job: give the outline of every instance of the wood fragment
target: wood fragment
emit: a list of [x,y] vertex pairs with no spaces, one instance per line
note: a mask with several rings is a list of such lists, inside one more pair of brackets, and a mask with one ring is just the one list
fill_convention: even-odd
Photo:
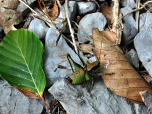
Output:
[[[136,20],[135,27],[137,30],[138,32],[139,24],[139,11],[137,11],[135,15],[137,16],[135,16]],[[140,5],[140,0],[136,0],[136,8],[139,9]]]
[[121,41],[122,31],[123,27],[122,20],[119,19],[122,17],[122,13],[120,12],[119,5],[119,0],[112,0],[113,5],[112,14],[112,20],[111,18],[112,27],[111,31],[115,32],[118,38],[118,42],[117,40],[116,44],[119,45]]
[[75,51],[78,55],[78,50],[77,49],[75,40],[74,35],[74,31],[71,26],[71,25],[68,14],[68,0],[65,0],[65,12],[67,20],[69,27],[72,39],[74,46]]

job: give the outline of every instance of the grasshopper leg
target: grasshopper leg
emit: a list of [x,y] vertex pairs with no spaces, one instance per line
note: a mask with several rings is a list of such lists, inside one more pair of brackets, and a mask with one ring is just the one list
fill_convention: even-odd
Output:
[[82,87],[86,86],[85,85],[85,82],[86,78],[85,74],[87,71],[87,66],[86,64],[83,70],[84,70],[84,75],[83,82],[83,86]]
[[89,93],[92,98],[91,92],[93,88],[94,84],[94,80],[92,75],[91,77],[92,83],[91,82],[90,92]]

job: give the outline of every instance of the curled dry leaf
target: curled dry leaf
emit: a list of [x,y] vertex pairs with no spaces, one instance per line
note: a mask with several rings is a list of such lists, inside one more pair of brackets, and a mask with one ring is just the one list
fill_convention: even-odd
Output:
[[152,95],[147,91],[142,91],[139,93],[141,96],[143,101],[148,108],[148,112],[150,112],[150,114],[152,113]]
[[85,53],[89,53],[89,52],[93,53],[93,45],[91,44],[80,44],[79,47],[81,51]]
[[13,9],[17,8],[18,4],[18,0],[0,0],[0,24],[2,27],[5,33],[9,32],[11,30],[16,30],[16,27],[15,29],[14,25],[19,24],[22,20],[22,13],[17,12],[14,10]]
[[109,26],[111,24],[112,12],[112,7],[110,7],[106,5],[100,5],[100,10],[102,14],[106,17],[107,23]]
[[55,0],[54,5],[50,13],[49,12],[49,16],[53,17],[52,18],[52,20],[54,20],[58,17],[59,13],[59,10],[56,2]]
[[0,24],[2,27],[6,35],[10,30],[15,30],[17,29],[13,26],[20,23],[22,19],[22,13],[18,12],[15,12],[15,10],[7,9],[6,9],[2,7],[0,9]]
[[95,55],[100,62],[100,72],[103,73],[114,74],[112,75],[103,75],[101,76],[103,80],[105,85],[117,95],[124,97],[131,101],[135,103],[143,104],[143,102],[141,97],[139,94],[140,91],[144,91],[146,90],[151,93],[152,93],[152,89],[149,86],[142,78],[133,68],[127,61],[124,56],[121,49],[116,45],[115,46],[115,42],[111,40],[107,40],[107,37],[104,36],[104,32],[94,28],[93,31],[93,38],[95,49]]
[[33,92],[31,88],[30,90],[30,88],[26,90],[24,89],[22,89],[16,86],[12,86],[16,88],[26,96],[32,98],[38,99],[42,99],[43,94],[40,95]]
[[0,7],[3,7],[9,9],[16,9],[19,3],[18,0],[0,0]]

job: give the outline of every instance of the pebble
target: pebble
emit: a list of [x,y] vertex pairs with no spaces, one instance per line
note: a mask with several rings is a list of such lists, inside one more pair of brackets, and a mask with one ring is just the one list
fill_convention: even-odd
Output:
[[60,65],[67,67],[70,67],[70,65],[67,59],[67,54],[69,53],[74,60],[79,64],[82,65],[82,64],[78,56],[67,44],[64,38],[61,36],[57,46],[55,46],[56,41],[59,35],[59,33],[56,29],[52,28],[49,28],[46,35],[45,42],[45,55],[44,66],[44,70],[46,78],[46,86],[49,87],[58,80],[62,78],[68,77],[72,72],[72,70],[70,69],[62,69],[58,68],[55,73],[54,71],[58,66],[59,63],[61,63]]
[[[76,15],[77,11],[76,6],[77,8],[77,2],[73,1],[69,1],[68,8],[68,16],[71,22],[71,25],[73,25],[73,22],[72,22],[74,19]],[[61,29],[63,27],[63,23],[61,22],[60,22],[57,24],[55,25],[59,28],[57,29]],[[68,25],[68,23],[66,27],[63,31],[63,33],[70,33]],[[63,16],[61,10],[60,13],[57,19],[55,20],[62,19],[63,19]],[[65,4],[63,4],[62,7],[65,13]]]
[[137,53],[134,49],[132,49],[126,54],[125,55],[125,56],[127,60],[135,69],[139,70],[139,59]]
[[[28,7],[26,6],[24,6],[26,5],[20,2],[18,6],[17,7],[16,12],[21,12],[22,14],[22,16],[24,16],[30,11]],[[31,7],[33,7],[35,2],[36,1],[38,0],[26,0],[26,3]]]
[[152,41],[152,31],[144,30],[143,30],[139,32],[136,36],[134,40],[134,45],[138,55],[139,59],[142,63],[143,65],[149,73],[151,76],[152,78],[152,45],[151,47]]
[[27,97],[23,94],[20,92],[15,88],[11,86],[4,80],[0,80],[0,94],[1,92],[0,99],[0,114],[41,114],[43,110],[43,105],[41,105],[40,100],[32,98]]
[[[77,38],[78,36],[78,41],[81,42],[87,42],[86,38],[85,40],[84,37],[86,37],[86,35],[90,36],[92,39],[92,30],[93,28],[97,28],[101,31],[103,31],[107,22],[105,16],[101,13],[98,12],[94,13],[88,14],[81,19],[79,23],[78,33]],[[83,33],[82,31],[83,29]]]
[[40,40],[45,38],[46,33],[49,28],[45,23],[45,22],[36,18],[33,20],[32,20],[29,26],[28,30],[33,31],[33,33],[37,35],[37,37],[38,35]]
[[[123,23],[127,23],[130,24],[130,25],[135,27],[135,19],[133,17],[133,13],[130,14],[126,16],[122,19],[123,21]],[[132,11],[132,8],[130,7],[123,7],[125,8],[121,8],[122,15],[124,16],[125,15],[131,11]]]
[[78,6],[78,15],[83,16],[90,13],[94,13],[97,9],[97,5],[93,2],[77,2]]
[[123,26],[124,24],[124,28],[122,32],[122,37],[121,44],[124,45],[128,44],[137,34],[138,33],[137,29],[133,26],[129,25],[131,24],[124,23]]
[[127,7],[136,8],[136,4],[134,0],[121,0],[120,2],[122,6]]
[[81,87],[83,86],[79,85],[72,85],[68,83],[63,79],[59,81],[56,82],[48,91],[53,95],[55,99],[59,100],[59,101],[64,108],[67,112],[69,114],[136,114],[147,114],[147,107],[144,105],[135,105],[126,99],[122,97],[116,95],[108,89],[107,88],[104,84],[101,78],[102,77],[95,77],[94,82],[94,86],[92,91],[91,92],[92,98],[88,92],[90,88],[87,88],[85,84],[86,89]]
[[140,14],[139,25],[139,31],[146,30],[152,30],[152,21],[149,20],[152,20],[152,14],[148,12],[147,12],[145,13]]

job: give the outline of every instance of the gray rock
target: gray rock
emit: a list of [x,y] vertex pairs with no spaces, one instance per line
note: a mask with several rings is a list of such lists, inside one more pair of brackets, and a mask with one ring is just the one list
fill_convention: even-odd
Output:
[[125,55],[125,56],[127,60],[135,69],[139,69],[139,59],[137,53],[134,49],[132,49],[126,54]]
[[[97,28],[101,31],[103,31],[105,26],[107,22],[105,16],[101,13],[98,12],[94,13],[88,14],[81,19],[79,23],[78,34],[78,38],[79,42],[86,42],[87,40],[83,38],[83,37],[87,36],[85,35],[86,34],[89,36],[92,38],[92,30],[93,28]],[[83,34],[84,31],[85,33],[84,35],[84,33]],[[82,32],[82,29],[83,31],[83,32]]]
[[53,83],[61,78],[68,77],[72,72],[72,70],[66,69],[62,69],[58,68],[55,73],[54,71],[58,66],[59,63],[61,63],[60,65],[68,67],[70,67],[69,62],[67,60],[67,54],[69,53],[71,56],[75,61],[76,62],[81,65],[82,65],[82,64],[79,58],[75,52],[69,47],[63,37],[61,36],[57,46],[55,46],[56,41],[59,35],[59,33],[56,29],[52,28],[49,28],[49,30],[47,32],[45,40],[45,56],[44,67],[44,71],[46,76],[46,80],[47,84],[46,82],[47,87],[50,87]]
[[[130,25],[135,27],[135,21],[133,17],[133,13],[132,13],[128,15],[122,19],[124,23],[126,23],[130,24]],[[121,13],[122,11],[123,16],[130,12],[131,10],[132,12],[132,8],[130,7],[123,7],[125,8],[121,8]]]
[[94,13],[97,9],[97,5],[93,2],[78,2],[78,14],[81,16],[83,16],[89,13]]
[[[143,105],[142,106],[140,105],[135,106],[134,104],[122,97],[116,95],[108,89],[105,86],[101,78],[100,77],[96,77],[95,80],[95,84],[93,89],[91,93],[92,97],[89,94],[87,89],[82,87],[81,85],[71,85],[67,83],[64,79],[56,82],[48,91],[53,95],[55,99],[59,100],[59,101],[67,112],[69,114],[147,114],[147,107]],[[139,108],[137,108],[141,106],[143,110],[139,110]]]
[[119,2],[123,5],[121,6],[127,7],[136,8],[136,4],[134,0],[122,0]]
[[33,20],[32,20],[29,26],[28,30],[33,31],[33,33],[37,35],[38,37],[39,35],[39,39],[44,39],[47,31],[49,28],[45,23],[45,22],[36,18]]
[[[30,10],[29,9],[29,8],[22,3],[20,2],[16,10],[16,12],[21,12],[24,17]],[[31,7],[35,6],[34,5],[34,2],[38,0],[26,0],[26,3]]]
[[[74,19],[76,15],[77,9],[76,11],[77,3],[78,2],[73,1],[69,1],[68,4],[68,16],[71,22],[71,25],[73,25],[73,22],[72,22]],[[57,24],[55,25],[59,28],[57,29],[61,29],[63,27],[63,23],[61,22],[60,22]],[[70,33],[68,25],[67,25],[63,32],[64,33]],[[60,13],[57,19],[55,20],[61,19],[62,18],[63,20],[63,16],[61,10]],[[62,7],[65,13],[65,4],[63,4]]]
[[147,12],[145,13],[140,14],[139,27],[139,31],[146,30],[152,30],[152,23],[151,19],[152,21],[152,17],[151,13]]
[[152,31],[144,30],[143,30],[137,34],[134,40],[134,44],[138,54],[138,56],[143,65],[149,73],[151,76],[152,78],[152,45],[151,47],[152,41]]
[[149,114],[148,111],[147,107],[144,105],[134,104],[135,108],[135,110],[136,114]]
[[149,9],[150,13],[152,13],[152,7]]
[[0,80],[0,94],[1,92],[0,99],[0,114],[41,114],[43,110],[43,107],[39,101],[39,100],[31,98],[26,97],[25,95],[20,92],[15,88],[9,85],[6,81],[2,80]]
[[124,45],[128,44],[137,34],[138,32],[136,28],[126,23],[124,23],[124,28],[122,34],[122,39],[121,44]]

